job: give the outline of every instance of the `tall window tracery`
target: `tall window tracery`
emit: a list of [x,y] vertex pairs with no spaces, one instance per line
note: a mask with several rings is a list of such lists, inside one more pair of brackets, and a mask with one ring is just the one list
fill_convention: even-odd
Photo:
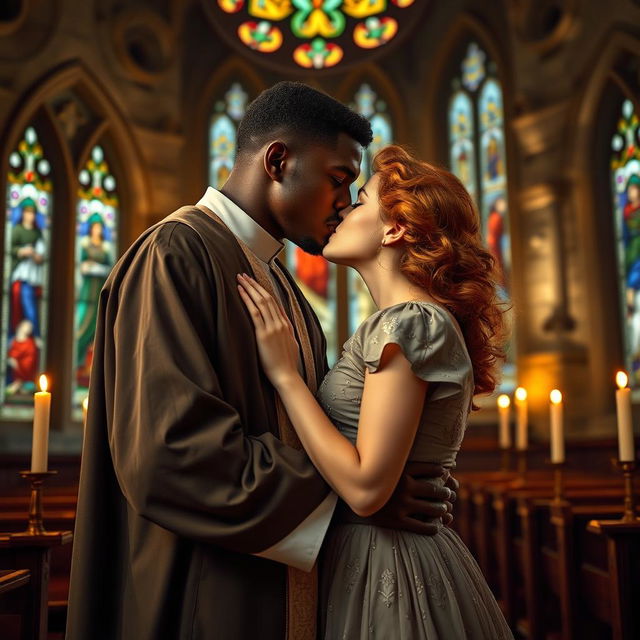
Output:
[[[497,75],[496,65],[476,42],[472,41],[468,45],[457,72],[452,80],[448,111],[449,143],[449,159],[451,170],[463,183],[476,202],[480,216],[482,234],[487,248],[497,261],[499,297],[507,303],[511,297],[511,254],[508,210],[507,169],[504,128],[504,116],[502,90]],[[508,391],[516,387],[515,342],[512,336],[503,370],[502,390]]]

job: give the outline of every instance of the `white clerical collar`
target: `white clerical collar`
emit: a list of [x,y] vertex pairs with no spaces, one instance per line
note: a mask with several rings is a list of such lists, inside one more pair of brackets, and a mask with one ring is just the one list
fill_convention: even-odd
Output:
[[243,210],[222,193],[212,187],[208,187],[206,192],[197,204],[205,206],[218,215],[233,234],[245,243],[263,262],[268,263],[281,251],[283,244],[272,236]]

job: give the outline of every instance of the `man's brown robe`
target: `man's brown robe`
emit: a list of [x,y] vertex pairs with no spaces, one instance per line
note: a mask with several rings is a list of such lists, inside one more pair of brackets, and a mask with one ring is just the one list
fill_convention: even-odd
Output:
[[[302,522],[325,498],[329,490],[305,454],[279,442],[274,392],[261,370],[251,320],[236,290],[236,273],[252,271],[233,234],[197,208],[184,208],[176,214],[185,215],[196,230],[170,216],[141,236],[117,264],[101,293],[81,475],[71,579],[67,640],[149,640],[153,639],[282,640],[285,634],[286,566],[249,555],[272,546]],[[304,313],[317,365],[317,379],[321,380],[326,370],[325,342],[316,317],[296,286],[292,284]]]

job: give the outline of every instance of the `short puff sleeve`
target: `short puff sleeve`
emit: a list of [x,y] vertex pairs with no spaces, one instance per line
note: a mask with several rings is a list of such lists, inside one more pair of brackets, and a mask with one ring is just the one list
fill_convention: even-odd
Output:
[[364,364],[370,373],[377,372],[385,346],[391,343],[399,345],[416,376],[428,382],[439,382],[438,388],[433,390],[437,397],[448,397],[456,394],[468,384],[472,375],[472,366],[461,335],[452,318],[447,311],[437,305],[421,302],[407,302],[376,313],[361,325],[359,335]]

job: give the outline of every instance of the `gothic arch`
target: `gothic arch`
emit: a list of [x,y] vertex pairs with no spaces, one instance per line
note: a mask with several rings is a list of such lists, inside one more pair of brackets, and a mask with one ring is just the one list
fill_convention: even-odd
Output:
[[186,141],[183,165],[185,167],[184,180],[187,192],[187,201],[194,202],[198,200],[208,183],[208,175],[207,171],[208,159],[207,146],[209,123],[215,99],[221,90],[229,83],[236,79],[241,80],[250,93],[250,99],[257,96],[266,86],[263,80],[253,67],[238,57],[232,57],[227,60],[212,76],[203,89],[193,110],[185,109],[185,137]]
[[[511,120],[514,111],[511,97],[513,93],[513,84],[510,79],[512,74],[506,62],[508,55],[496,44],[501,41],[484,25],[470,14],[463,13],[458,16],[442,39],[435,57],[430,67],[435,72],[427,74],[424,86],[424,102],[423,121],[427,125],[419,128],[422,138],[422,146],[427,152],[426,157],[433,158],[443,163],[447,159],[446,142],[441,135],[437,135],[446,121],[447,102],[441,90],[452,74],[453,64],[452,60],[462,43],[471,38],[477,39],[496,64],[497,74],[503,93],[506,124]],[[511,136],[506,136],[507,156],[513,157]]]
[[[567,146],[565,165],[574,187],[573,207],[581,246],[580,266],[585,280],[585,311],[589,335],[590,353],[590,387],[593,393],[594,409],[597,415],[611,411],[613,406],[610,390],[616,368],[622,367],[624,359],[621,347],[623,339],[620,321],[617,287],[611,287],[612,277],[617,281],[616,257],[613,243],[605,240],[614,238],[611,222],[612,207],[608,184],[603,184],[601,167],[598,162],[603,145],[601,136],[607,123],[602,123],[602,115],[610,101],[611,89],[633,101],[636,111],[640,114],[640,92],[633,92],[631,85],[623,80],[618,71],[621,61],[630,57],[640,60],[640,40],[625,32],[606,33],[601,47],[594,47],[594,59],[587,64],[589,81],[575,100],[576,119]],[[593,260],[598,255],[603,260]]]
[[[14,108],[14,115],[8,120],[13,124],[3,137],[7,148],[11,147],[38,109],[44,109],[57,133],[59,142],[65,141],[65,136],[61,128],[59,116],[51,105],[52,101],[68,92],[77,95],[97,118],[91,132],[83,142],[61,144],[77,152],[71,162],[73,170],[66,161],[65,169],[68,175],[69,184],[74,184],[83,159],[88,152],[87,147],[90,139],[95,139],[98,132],[111,152],[116,174],[120,177],[120,189],[127,212],[121,227],[122,246],[126,246],[144,229],[150,205],[148,179],[143,167],[142,155],[135,141],[135,137],[124,115],[102,83],[79,60],[64,65],[33,83],[32,88],[18,102]],[[6,157],[1,161],[6,164]],[[7,168],[2,164],[1,169]]]
[[359,66],[348,74],[338,88],[336,98],[345,104],[349,104],[358,88],[364,82],[370,82],[387,104],[394,129],[394,137],[399,141],[405,141],[409,127],[405,115],[407,111],[402,104],[397,88],[389,78],[378,66],[372,63],[367,63]]
[[[71,372],[74,292],[70,283],[74,282],[76,217],[78,174],[93,145],[99,141],[107,152],[113,173],[117,177],[118,191],[124,213],[118,221],[119,249],[123,251],[147,225],[150,192],[139,149],[134,141],[134,135],[124,116],[103,85],[79,61],[63,65],[32,84],[30,89],[16,101],[9,119],[10,125],[2,134],[2,148],[9,151],[15,147],[27,126],[35,120],[43,135],[42,142],[51,160],[55,182],[54,214],[58,222],[54,224],[50,276],[50,289],[55,298],[57,313],[51,314],[49,335],[53,337],[47,353],[48,367],[61,390],[71,389]],[[55,406],[54,424],[63,425],[71,420],[70,399],[64,392]],[[0,159],[0,175],[7,176],[9,152],[5,152]],[[77,119],[73,122],[63,114],[68,104],[75,105]],[[4,243],[4,228],[3,224],[0,239]]]

